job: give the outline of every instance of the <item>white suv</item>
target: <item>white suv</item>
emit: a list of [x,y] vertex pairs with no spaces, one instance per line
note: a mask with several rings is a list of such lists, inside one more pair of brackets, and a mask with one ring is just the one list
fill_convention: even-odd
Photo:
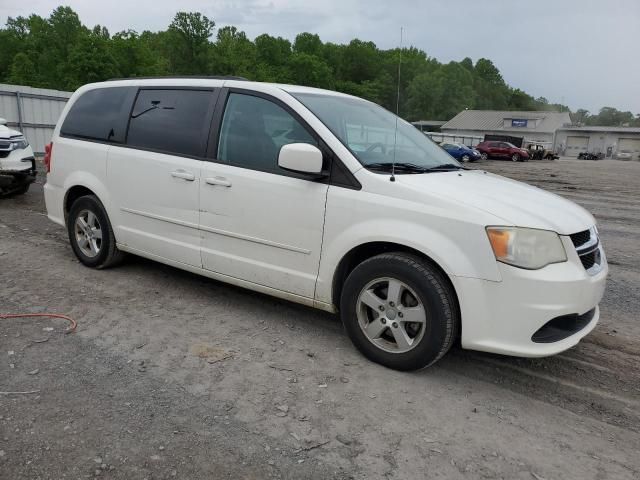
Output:
[[15,194],[23,194],[27,192],[31,183],[35,182],[36,174],[35,158],[31,147],[22,133],[8,128],[4,118],[0,118],[0,196]]
[[48,170],[45,196],[49,219],[67,227],[72,249],[83,264],[97,269],[115,264],[125,251],[250,289],[332,312],[338,312],[353,343],[366,357],[392,368],[407,370],[428,366],[442,357],[458,338],[464,348],[530,357],[555,354],[573,346],[596,325],[608,269],[593,218],[586,210],[554,194],[482,171],[467,170],[414,127],[371,102],[330,91],[219,78],[193,79],[163,78],[113,81],[83,86],[72,96],[58,123],[45,160]]

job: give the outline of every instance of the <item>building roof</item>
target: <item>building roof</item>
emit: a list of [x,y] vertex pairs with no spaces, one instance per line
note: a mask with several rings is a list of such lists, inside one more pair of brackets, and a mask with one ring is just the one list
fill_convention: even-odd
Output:
[[411,122],[413,126],[419,127],[423,126],[424,127],[440,127],[448,122],[444,121],[434,120],[421,120],[419,121]]
[[[457,115],[452,119],[441,127],[442,130],[464,130],[497,131],[525,133],[529,132],[544,133],[554,133],[558,128],[571,123],[569,112],[531,111],[501,111],[479,110],[464,110]],[[522,127],[513,127],[507,120],[538,120],[534,126]]]
[[565,131],[590,132],[612,132],[629,133],[640,134],[640,127],[631,127],[609,126],[573,126],[569,127],[563,127],[559,129]]

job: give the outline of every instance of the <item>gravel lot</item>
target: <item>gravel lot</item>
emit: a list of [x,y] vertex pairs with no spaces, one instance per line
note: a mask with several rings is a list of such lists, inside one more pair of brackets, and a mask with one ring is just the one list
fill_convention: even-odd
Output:
[[594,479],[640,479],[640,221],[640,162],[564,160],[521,163],[489,161],[473,165],[554,191],[587,207],[597,218],[611,268],[600,324],[579,346],[556,357],[532,360],[453,350],[433,368],[415,373],[398,373],[368,362],[351,345],[335,316],[233,287],[135,257],[116,269],[94,272],[75,261],[64,231],[45,217],[41,185],[36,185],[24,196],[0,200],[0,313],[53,312],[69,314],[78,321],[77,333],[65,335],[66,322],[46,319],[0,320],[0,391],[39,391],[31,394],[0,395],[0,478],[106,478],[110,479],[301,478]]

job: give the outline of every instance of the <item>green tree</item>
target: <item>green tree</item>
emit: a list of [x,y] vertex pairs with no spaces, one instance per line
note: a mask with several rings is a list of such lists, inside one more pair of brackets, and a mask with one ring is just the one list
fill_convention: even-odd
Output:
[[171,70],[178,74],[203,74],[207,71],[209,52],[209,39],[213,33],[215,22],[202,14],[195,12],[178,12],[169,26],[168,34],[165,38],[168,57]]
[[112,38],[110,44],[111,54],[116,61],[118,70],[123,77],[149,76],[158,75],[162,75],[167,73],[167,59],[157,51],[153,51],[150,42],[146,41],[133,30],[129,30],[116,33]]
[[9,84],[24,85],[34,85],[34,79],[37,78],[37,73],[36,66],[28,55],[22,52],[16,54],[10,67],[7,79],[6,79]]
[[335,85],[332,70],[322,59],[310,54],[302,53],[294,53],[291,57],[288,64],[291,73],[292,81],[297,84],[322,88],[333,89]]
[[121,76],[116,61],[112,55],[107,40],[101,35],[97,35],[93,33],[81,38],[70,50],[65,77],[66,89],[73,90],[84,84]]
[[255,45],[247,38],[245,33],[232,26],[226,26],[218,31],[216,44],[213,47],[209,65],[209,71],[217,75],[234,75],[251,78],[255,75],[256,53]]
[[[481,58],[474,63],[468,56],[459,62],[441,63],[416,47],[382,50],[372,42],[354,38],[348,44],[324,43],[317,34],[303,32],[297,35],[293,44],[287,39],[264,34],[252,40],[234,26],[227,26],[219,30],[213,42],[215,22],[198,12],[178,12],[166,30],[136,32],[131,30],[111,35],[104,26],[85,27],[71,7],[55,8],[47,18],[36,15],[8,17],[5,28],[0,28],[0,81],[57,89],[73,89],[84,83],[103,80],[116,76],[133,77],[139,76],[204,74],[237,75],[260,81],[293,83],[334,89],[371,100],[395,112],[399,94],[399,114],[410,119],[449,119],[465,108],[501,110],[539,110],[570,111],[566,105],[551,103],[544,97],[535,98],[520,89],[507,85],[497,67],[489,59]],[[594,125],[640,125],[640,115],[605,106],[595,115],[581,108],[573,116],[574,121]]]
[[508,100],[509,108],[515,110],[529,111],[530,110],[536,110],[537,104],[533,97],[525,92],[519,89],[513,89],[510,93],[509,99]]
[[323,44],[320,38],[317,34],[313,34],[306,32],[304,32],[297,35],[293,47],[293,52],[298,53],[302,53],[317,56],[321,56]]

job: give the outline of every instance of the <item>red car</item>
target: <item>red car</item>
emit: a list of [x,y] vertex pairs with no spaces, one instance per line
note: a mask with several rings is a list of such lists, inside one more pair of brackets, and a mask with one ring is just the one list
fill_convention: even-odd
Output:
[[525,149],[519,148],[510,143],[501,141],[484,141],[477,145],[475,148],[481,153],[482,159],[493,158],[500,158],[509,159],[513,161],[528,161],[529,157],[529,153]]

